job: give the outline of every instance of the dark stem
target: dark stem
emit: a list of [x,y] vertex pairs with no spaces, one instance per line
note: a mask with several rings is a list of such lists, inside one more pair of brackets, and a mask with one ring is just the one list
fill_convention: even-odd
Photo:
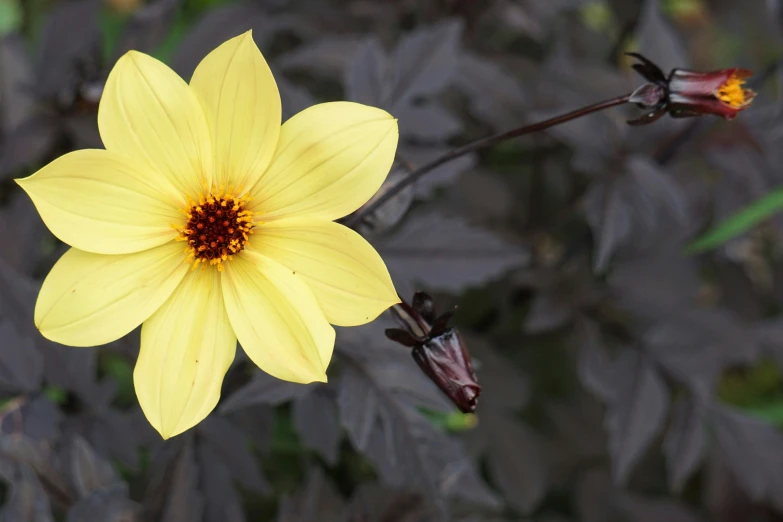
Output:
[[609,108],[629,102],[630,95],[624,95],[587,106],[565,114],[544,121],[510,130],[472,142],[453,150],[434,160],[414,170],[396,184],[390,187],[385,193],[372,203],[347,218],[344,224],[350,227],[356,227],[364,217],[370,215],[393,197],[425,175],[442,165],[452,160],[482,148],[492,146],[507,140],[547,129],[554,126]]

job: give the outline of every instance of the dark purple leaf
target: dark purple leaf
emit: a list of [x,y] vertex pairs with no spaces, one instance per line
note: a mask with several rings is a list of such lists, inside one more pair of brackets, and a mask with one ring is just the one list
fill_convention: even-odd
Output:
[[64,92],[70,92],[80,83],[79,70],[88,64],[92,65],[100,49],[101,38],[99,26],[99,18],[100,2],[95,0],[77,0],[58,4],[49,13],[42,31],[42,39],[40,43],[36,70],[37,82],[36,89],[43,95],[49,97],[58,97]]
[[33,440],[40,441],[45,440],[54,441],[62,434],[61,425],[63,416],[57,406],[44,396],[40,396],[26,402],[23,397],[16,399],[6,404],[5,411],[2,417],[2,432],[6,434],[22,433]]
[[526,114],[530,107],[527,97],[518,81],[504,70],[499,64],[487,57],[472,54],[464,53],[460,60],[458,72],[455,81],[456,85],[469,96],[469,105],[471,113],[485,123],[500,131],[520,126],[525,120]]
[[282,108],[282,120],[285,121],[294,115],[315,104],[315,100],[307,89],[291,82],[281,75],[276,74],[275,78],[281,98]]
[[66,522],[93,522],[97,520],[104,522],[141,522],[141,506],[129,498],[126,486],[122,485],[96,492],[74,504],[68,511]]
[[375,39],[369,39],[360,44],[356,50],[350,63],[346,68],[344,82],[347,98],[356,102],[378,107],[384,103],[388,94],[388,59],[379,41]]
[[427,504],[422,497],[414,492],[393,490],[370,484],[362,484],[352,497],[348,510],[349,514],[345,520],[349,522],[379,521],[410,522],[423,522],[438,520],[437,516]]
[[749,416],[735,409],[715,404],[711,409],[712,423],[716,439],[725,457],[726,462],[741,486],[754,501],[768,500],[779,509],[783,509],[783,436],[774,426]]
[[637,522],[700,522],[702,519],[695,514],[692,510],[679,503],[667,499],[653,500],[629,493],[623,493],[614,500],[615,509],[626,516],[630,520]]
[[450,83],[456,74],[459,63],[460,41],[462,34],[462,23],[455,21],[448,21],[430,27],[419,29],[405,36],[398,44],[392,61],[394,65],[393,76],[394,87],[390,95],[391,106],[410,102],[414,97],[434,95]]
[[592,185],[585,197],[585,208],[586,216],[595,236],[596,248],[594,256],[594,265],[596,270],[601,271],[606,269],[613,253],[630,235],[632,228],[632,214],[633,208],[623,193],[610,185],[596,184]]
[[498,489],[502,492],[507,503],[516,510],[525,514],[531,513],[542,499],[548,488],[548,473],[542,442],[537,434],[510,415],[500,414],[488,409],[480,414],[478,431],[486,446],[489,471]]
[[196,459],[195,444],[191,433],[164,444],[153,459],[144,501],[145,511],[145,519],[159,520],[163,522],[204,522],[205,501],[198,487],[200,469]]
[[232,482],[229,463],[222,460],[220,455],[210,450],[209,445],[201,443],[197,447],[197,456],[199,467],[199,485],[205,501],[204,522],[246,522],[242,507],[242,501]]
[[527,377],[520,372],[509,359],[490,347],[487,342],[477,337],[465,336],[465,340],[469,348],[478,377],[478,381],[482,388],[479,404],[478,412],[480,416],[482,408],[486,406],[498,411],[509,411],[523,409],[530,399],[530,391]]
[[496,506],[497,500],[483,483],[458,441],[437,430],[415,410],[421,406],[430,408],[443,401],[442,396],[428,398],[424,394],[440,393],[418,371],[406,350],[391,348],[387,344],[383,351],[376,348],[379,337],[372,337],[371,333],[383,328],[383,321],[375,321],[382,324],[340,331],[338,339],[343,355],[343,371],[340,378],[337,400],[341,421],[353,445],[373,463],[382,479],[390,485],[418,488],[431,502],[442,507],[445,498],[455,496],[477,504]]
[[400,106],[393,115],[398,119],[400,135],[411,139],[431,142],[444,141],[460,133],[462,129],[462,125],[459,119],[444,108],[432,103],[416,105],[410,104]]
[[428,288],[459,292],[472,285],[477,285],[498,276],[510,269],[523,266],[528,260],[529,254],[524,246],[506,241],[488,231],[471,225],[457,217],[448,217],[436,212],[410,214],[397,233],[375,240],[374,245],[385,261],[400,295],[410,295],[422,285]]
[[77,436],[72,439],[70,447],[68,468],[70,480],[77,495],[81,498],[86,498],[93,492],[112,487],[118,483],[118,479],[109,461],[105,460],[96,453],[82,437]]
[[0,469],[0,476],[10,487],[3,506],[0,510],[0,522],[54,522],[49,499],[43,490],[39,481],[32,469],[24,464],[16,466],[11,466],[6,470]]
[[255,404],[266,404],[276,406],[285,403],[302,396],[312,391],[313,386],[297,384],[281,380],[262,372],[255,372],[250,382],[232,394],[221,404],[220,411],[226,413],[238,410]]
[[615,369],[606,352],[603,338],[597,325],[591,322],[582,322],[578,331],[578,338],[580,343],[578,365],[579,377],[582,385],[589,391],[604,401],[609,401],[615,394]]
[[716,380],[726,366],[737,364],[747,364],[754,360],[758,351],[756,343],[746,325],[730,313],[720,310],[680,309],[657,323],[644,334],[644,345],[653,358],[677,379],[687,385],[700,397],[707,397],[711,394]]
[[256,44],[263,49],[267,38],[272,37],[272,20],[267,12],[263,10],[260,6],[250,2],[229,4],[208,10],[179,44],[177,50],[173,55],[170,62],[172,69],[185,79],[189,79],[199,62],[214,49],[228,40],[249,30],[253,30],[253,37]]
[[663,380],[646,356],[633,349],[626,349],[612,364],[613,383],[611,396],[607,397],[607,409],[605,425],[609,438],[609,451],[612,458],[613,477],[619,483],[624,483],[635,465],[663,427],[669,404],[669,391]]
[[[417,198],[424,199],[430,198],[437,189],[454,185],[461,174],[474,168],[478,163],[475,155],[469,154],[448,162],[435,169],[414,183],[414,193]],[[408,168],[415,169],[442,156],[450,151],[450,147],[434,145],[422,145],[402,144],[397,151],[401,160],[405,162]]]
[[269,486],[262,474],[253,455],[249,450],[247,438],[243,432],[226,419],[216,416],[211,416],[201,423],[198,428],[201,439],[200,443],[213,453],[226,469],[230,477],[247,490],[255,493],[269,491]]
[[33,84],[33,77],[32,68],[22,38],[18,35],[12,35],[0,37],[0,139],[6,138],[8,133],[19,126],[30,117],[34,107],[35,101],[29,92],[29,86]]
[[660,5],[660,0],[645,0],[637,32],[640,52],[649,59],[663,69],[665,73],[674,68],[688,68],[689,62],[687,54],[679,37],[669,23],[663,18]]
[[293,422],[302,441],[306,446],[318,452],[329,465],[337,465],[339,446],[342,434],[338,416],[337,406],[333,398],[319,389],[298,399],[293,403],[292,412]]
[[1,321],[0,326],[0,343],[4,347],[0,352],[0,390],[12,393],[16,392],[21,393],[36,391],[39,387],[43,376],[43,358],[32,340],[22,335],[16,329],[10,321]]
[[155,0],[135,11],[129,20],[115,50],[115,56],[119,57],[127,51],[132,50],[148,53],[152,53],[164,42],[170,31],[177,12],[184,0]]
[[[340,74],[349,67],[358,48],[359,44],[356,39],[351,37],[336,36],[321,39],[309,44],[301,46],[281,56],[276,60],[276,64],[285,71],[301,69],[320,76],[339,78]],[[378,105],[378,103],[360,102],[372,105]],[[349,96],[348,98],[354,101],[360,101]]]
[[670,485],[674,492],[681,492],[688,479],[696,470],[704,458],[706,441],[703,408],[698,402],[692,399],[679,399],[673,408],[672,421],[666,436],[663,447],[666,459]]
[[305,484],[295,496],[283,498],[276,522],[346,522],[345,506],[343,501],[321,471],[317,468],[312,468]]

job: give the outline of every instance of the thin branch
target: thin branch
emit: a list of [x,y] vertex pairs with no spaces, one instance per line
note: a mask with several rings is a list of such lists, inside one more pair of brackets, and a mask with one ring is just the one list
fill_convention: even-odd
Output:
[[358,211],[344,222],[345,226],[356,227],[367,216],[371,214],[407,187],[445,163],[482,148],[489,147],[514,138],[543,130],[605,109],[624,104],[629,101],[630,95],[624,95],[581,108],[571,112],[540,122],[507,131],[472,142],[453,150],[413,171],[394,185],[373,203]]

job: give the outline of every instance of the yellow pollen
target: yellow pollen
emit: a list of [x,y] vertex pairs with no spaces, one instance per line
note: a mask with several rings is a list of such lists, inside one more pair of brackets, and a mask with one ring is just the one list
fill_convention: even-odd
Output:
[[175,227],[179,233],[177,240],[187,242],[189,246],[185,262],[192,265],[192,270],[201,264],[202,270],[208,265],[214,266],[220,271],[224,270],[223,263],[232,259],[233,255],[243,250],[253,229],[253,212],[244,209],[250,198],[233,191],[231,186],[227,192],[223,187],[216,187],[198,197],[199,202],[189,201],[188,208],[181,211],[188,218],[184,227]]
[[752,98],[752,92],[742,87],[746,82],[734,74],[729,79],[724,82],[718,89],[715,95],[720,101],[733,108],[741,108],[749,104]]

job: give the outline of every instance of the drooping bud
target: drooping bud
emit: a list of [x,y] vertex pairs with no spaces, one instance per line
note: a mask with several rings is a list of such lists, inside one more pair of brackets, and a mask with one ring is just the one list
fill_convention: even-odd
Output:
[[412,349],[412,356],[422,370],[452,401],[464,413],[474,413],[481,388],[477,382],[468,350],[458,330],[447,325],[454,312],[448,312],[437,317],[432,297],[425,293],[419,291],[414,295],[411,306],[404,302],[391,309],[402,329],[387,329],[386,334],[388,338]]
[[750,105],[756,94],[751,90],[744,88],[745,79],[752,74],[749,70],[736,68],[719,70],[705,73],[679,69],[672,70],[668,77],[653,63],[643,56],[636,53],[627,53],[639,61],[632,67],[649,82],[636,89],[628,100],[649,111],[637,119],[627,122],[632,125],[641,125],[655,121],[667,113],[674,117],[679,118],[711,114],[730,120]]

